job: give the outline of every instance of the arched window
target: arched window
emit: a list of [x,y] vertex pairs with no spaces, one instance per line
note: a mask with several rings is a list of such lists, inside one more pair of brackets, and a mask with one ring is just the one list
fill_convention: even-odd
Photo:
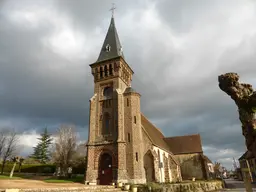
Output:
[[95,68],[95,75],[94,73],[95,76],[96,81],[98,78],[98,70],[99,69]]
[[103,78],[103,69],[104,68],[100,67],[100,78]]
[[112,98],[112,95],[113,91],[112,87],[106,87],[105,89],[104,87],[103,93],[104,99],[108,99]]
[[109,74],[112,75],[113,75],[113,67],[111,63],[109,66]]
[[107,135],[110,134],[110,117],[108,113],[105,113],[103,119],[102,133],[103,135]]
[[108,76],[108,72],[107,65],[105,65],[104,68],[104,74],[106,78]]
[[163,166],[163,164],[161,160],[161,155],[159,149],[158,150],[158,156],[159,164],[159,168],[162,168]]

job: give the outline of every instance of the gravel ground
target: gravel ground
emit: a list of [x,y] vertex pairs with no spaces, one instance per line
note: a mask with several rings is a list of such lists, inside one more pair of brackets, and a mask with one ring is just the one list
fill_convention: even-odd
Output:
[[47,188],[64,187],[82,187],[86,186],[84,184],[76,183],[48,183],[41,181],[36,180],[22,179],[17,180],[11,179],[13,180],[2,179],[4,180],[0,180],[0,189],[15,188],[23,189],[30,188]]

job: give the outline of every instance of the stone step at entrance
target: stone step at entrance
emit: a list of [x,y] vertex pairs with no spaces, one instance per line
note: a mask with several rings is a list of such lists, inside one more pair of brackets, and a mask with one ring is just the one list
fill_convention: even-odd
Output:
[[8,189],[4,191],[6,192],[103,192],[107,191],[112,192],[120,192],[123,190],[120,188],[115,188],[115,186],[110,186],[96,185],[94,186],[76,187],[57,188],[53,188],[35,189],[37,188],[31,189]]

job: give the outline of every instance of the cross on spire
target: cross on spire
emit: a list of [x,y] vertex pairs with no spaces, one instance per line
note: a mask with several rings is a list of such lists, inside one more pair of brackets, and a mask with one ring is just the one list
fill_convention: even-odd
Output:
[[116,8],[114,3],[112,3],[112,8],[110,10],[112,13],[112,18],[114,18],[114,11]]
[[120,57],[124,58],[124,57],[120,41],[118,35],[115,25],[114,18],[114,11],[116,8],[114,4],[113,4],[111,9],[109,10],[112,11],[112,16],[108,30],[102,47],[98,58],[96,62],[98,62],[115,58]]

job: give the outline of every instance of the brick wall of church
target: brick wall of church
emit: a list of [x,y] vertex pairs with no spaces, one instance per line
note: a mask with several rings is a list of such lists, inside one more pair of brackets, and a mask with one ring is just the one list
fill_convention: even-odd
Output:
[[127,93],[129,94],[124,94],[124,114],[125,134],[125,138],[127,145],[127,152],[126,156],[127,164],[127,168],[130,178],[134,180],[134,182],[145,180],[145,174],[143,165],[144,145],[142,138],[141,120],[140,101],[140,95],[136,93]]
[[145,154],[149,151],[148,150],[152,149],[152,143],[146,134],[146,133],[143,129],[143,131],[142,134],[143,132],[142,136],[144,145],[144,149],[143,154]]
[[133,142],[132,140],[133,136],[132,127],[131,122],[132,124],[131,104],[131,95],[128,95],[124,97],[124,120],[125,128],[124,132],[126,144],[126,155],[125,157],[127,162],[127,166],[128,176],[131,177],[134,175],[133,162],[132,164],[133,158],[131,158],[133,155],[133,147],[132,149]]
[[145,131],[143,129],[143,139],[144,147],[143,156],[147,154],[145,153],[149,153],[152,154],[153,158],[153,162],[154,176],[155,181],[159,182],[160,180],[160,175],[158,169],[159,162],[157,156],[156,152],[153,150],[154,148],[152,143],[148,137]]
[[99,162],[101,154],[105,153],[103,152],[109,153],[112,157],[112,165],[114,172],[113,176],[115,177],[116,173],[115,172],[116,167],[117,169],[118,163],[117,150],[117,146],[113,145],[103,145],[99,146],[89,146],[87,150],[87,168],[86,177],[85,179],[90,181],[93,180],[97,180],[98,178]]

